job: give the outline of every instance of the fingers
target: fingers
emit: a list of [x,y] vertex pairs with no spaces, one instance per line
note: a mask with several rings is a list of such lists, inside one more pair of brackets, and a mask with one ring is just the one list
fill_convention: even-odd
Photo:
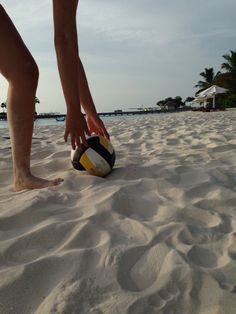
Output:
[[74,126],[74,128],[69,124],[66,128],[64,135],[65,142],[67,142],[68,137],[70,134],[71,145],[74,150],[78,147],[80,148],[82,144],[83,145],[87,147],[88,143],[85,135],[90,136],[92,132],[105,137],[106,139],[110,140],[110,136],[101,120],[95,121],[87,121],[82,119],[80,128],[77,127],[79,126]]
[[81,136],[82,144],[87,147],[88,145],[84,132]]
[[106,129],[102,121],[101,122],[100,127],[98,129],[98,133],[97,131],[98,134],[103,136],[109,140],[110,140],[110,138],[109,134]]
[[89,137],[91,135],[91,131],[86,123],[85,132]]
[[76,147],[81,147],[81,145],[89,146],[88,145],[86,135],[90,136],[91,134],[86,121],[83,115],[81,113],[77,119],[75,116],[67,116],[66,127],[64,135],[65,142],[67,142],[68,138],[69,135],[70,137],[71,145],[73,149],[76,149]]
[[98,129],[94,130],[95,133],[104,137],[108,139],[109,140],[110,140],[110,136],[105,127],[99,127],[101,128],[96,128]]
[[101,127],[100,128],[102,132],[102,135],[109,140],[110,140],[110,137],[108,132],[107,131],[105,126],[103,122],[101,120]]
[[[82,144],[85,146],[88,146],[87,140],[85,134],[85,133],[80,134],[82,135],[75,135],[72,133],[70,133],[71,147],[72,145],[73,150],[75,150],[77,146],[79,149]],[[68,139],[68,135],[67,133],[67,137]]]
[[71,146],[74,151],[77,148],[75,147],[80,147],[82,142],[86,147],[87,145],[87,141],[84,134],[80,136],[76,136],[68,131],[66,130],[64,134],[64,138],[65,142],[67,142],[69,134],[70,134]]
[[100,134],[109,140],[110,140],[110,138],[109,134],[106,129],[103,123],[102,124],[99,131],[100,131]]
[[76,148],[76,143],[78,147],[78,145],[77,140],[76,140],[74,135],[72,134],[70,134],[71,140],[71,145],[74,151]]

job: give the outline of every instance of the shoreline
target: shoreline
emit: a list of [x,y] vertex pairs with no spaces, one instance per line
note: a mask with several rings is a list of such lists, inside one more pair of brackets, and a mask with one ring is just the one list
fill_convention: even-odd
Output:
[[[192,109],[179,109],[175,110],[142,110],[130,111],[114,112],[116,111],[110,112],[103,112],[97,114],[100,116],[114,116],[133,115],[141,115],[154,114],[171,113],[184,112],[188,111],[192,111]],[[54,119],[58,118],[62,118],[66,117],[66,114],[37,114],[39,115],[35,115],[35,120],[38,119],[49,119],[54,118]],[[7,117],[0,117],[0,121],[6,121],[7,119]]]
[[[142,110],[130,111],[114,112],[116,111],[110,112],[101,112],[97,114],[102,117],[110,116],[124,116],[149,115],[169,113],[174,113],[189,112],[193,111],[194,112],[216,112],[227,111],[236,110],[236,108],[232,107],[233,108],[217,109],[212,109],[206,110],[190,108],[184,108],[173,110]],[[55,119],[66,118],[66,114],[39,114],[35,116],[35,120],[40,119]],[[5,116],[0,116],[0,121],[7,121],[7,117]]]

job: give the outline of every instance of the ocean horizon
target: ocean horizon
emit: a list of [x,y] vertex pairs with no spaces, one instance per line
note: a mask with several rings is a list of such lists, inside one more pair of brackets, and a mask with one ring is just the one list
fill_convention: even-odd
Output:
[[[105,122],[116,120],[121,121],[119,120],[124,120],[138,118],[147,117],[147,114],[140,114],[134,115],[128,114],[130,115],[124,115],[104,116],[99,117]],[[37,119],[34,121],[34,125],[35,127],[42,126],[48,126],[52,125],[52,126],[56,125],[60,126],[65,124],[65,121],[57,121],[56,118],[39,118],[41,119]],[[5,120],[0,120],[0,129],[8,128],[8,122]],[[157,116],[161,116],[164,114],[157,113],[159,114],[152,113],[154,114],[148,114],[148,116],[153,116],[153,115]],[[179,113],[177,112],[172,112],[168,113],[165,113],[165,115],[174,114]]]

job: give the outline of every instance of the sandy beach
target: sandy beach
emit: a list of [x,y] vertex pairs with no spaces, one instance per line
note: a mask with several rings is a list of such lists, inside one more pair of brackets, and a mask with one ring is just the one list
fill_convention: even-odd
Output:
[[0,129],[0,314],[46,314],[50,313],[81,314],[235,314],[236,308],[236,111],[207,113],[191,112],[116,119],[106,122],[117,157],[114,170],[106,179],[75,171],[70,163],[70,146],[63,141],[63,126],[43,126],[35,128],[32,149],[32,164],[34,174],[47,178],[63,177],[65,182],[59,187],[12,193],[12,170],[9,134],[7,129]]

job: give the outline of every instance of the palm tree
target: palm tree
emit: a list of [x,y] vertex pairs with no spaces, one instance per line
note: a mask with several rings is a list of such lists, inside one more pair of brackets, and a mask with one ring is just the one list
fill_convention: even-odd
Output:
[[198,81],[197,85],[195,85],[196,88],[200,88],[199,89],[195,94],[196,97],[201,91],[202,91],[210,87],[215,84],[216,84],[217,80],[217,79],[221,74],[219,70],[215,75],[213,68],[205,68],[203,73],[202,71],[200,74],[200,76],[204,78],[204,81]]
[[225,70],[227,71],[225,72],[231,73],[235,75],[236,75],[236,51],[232,51],[231,49],[230,54],[229,56],[229,54],[223,55],[223,57],[227,62],[222,63],[221,68]]
[[219,70],[215,75],[213,68],[205,68],[203,73],[202,71],[200,74],[200,76],[205,80],[203,81],[198,81],[198,82],[195,86],[195,87],[200,89],[197,93],[201,92],[200,91],[205,89],[209,87],[214,84],[217,78],[220,74]]
[[227,54],[223,55],[223,58],[227,61],[223,63],[222,62],[221,68],[225,70],[226,72],[222,74],[222,78],[224,82],[225,80],[225,85],[230,89],[235,92],[236,90],[236,51],[232,51],[231,49],[230,54]]
[[205,68],[204,72],[201,72],[200,75],[204,80],[205,81],[198,81],[198,83],[194,86],[201,89],[204,89],[210,86],[211,85],[214,78],[214,69],[212,68]]

